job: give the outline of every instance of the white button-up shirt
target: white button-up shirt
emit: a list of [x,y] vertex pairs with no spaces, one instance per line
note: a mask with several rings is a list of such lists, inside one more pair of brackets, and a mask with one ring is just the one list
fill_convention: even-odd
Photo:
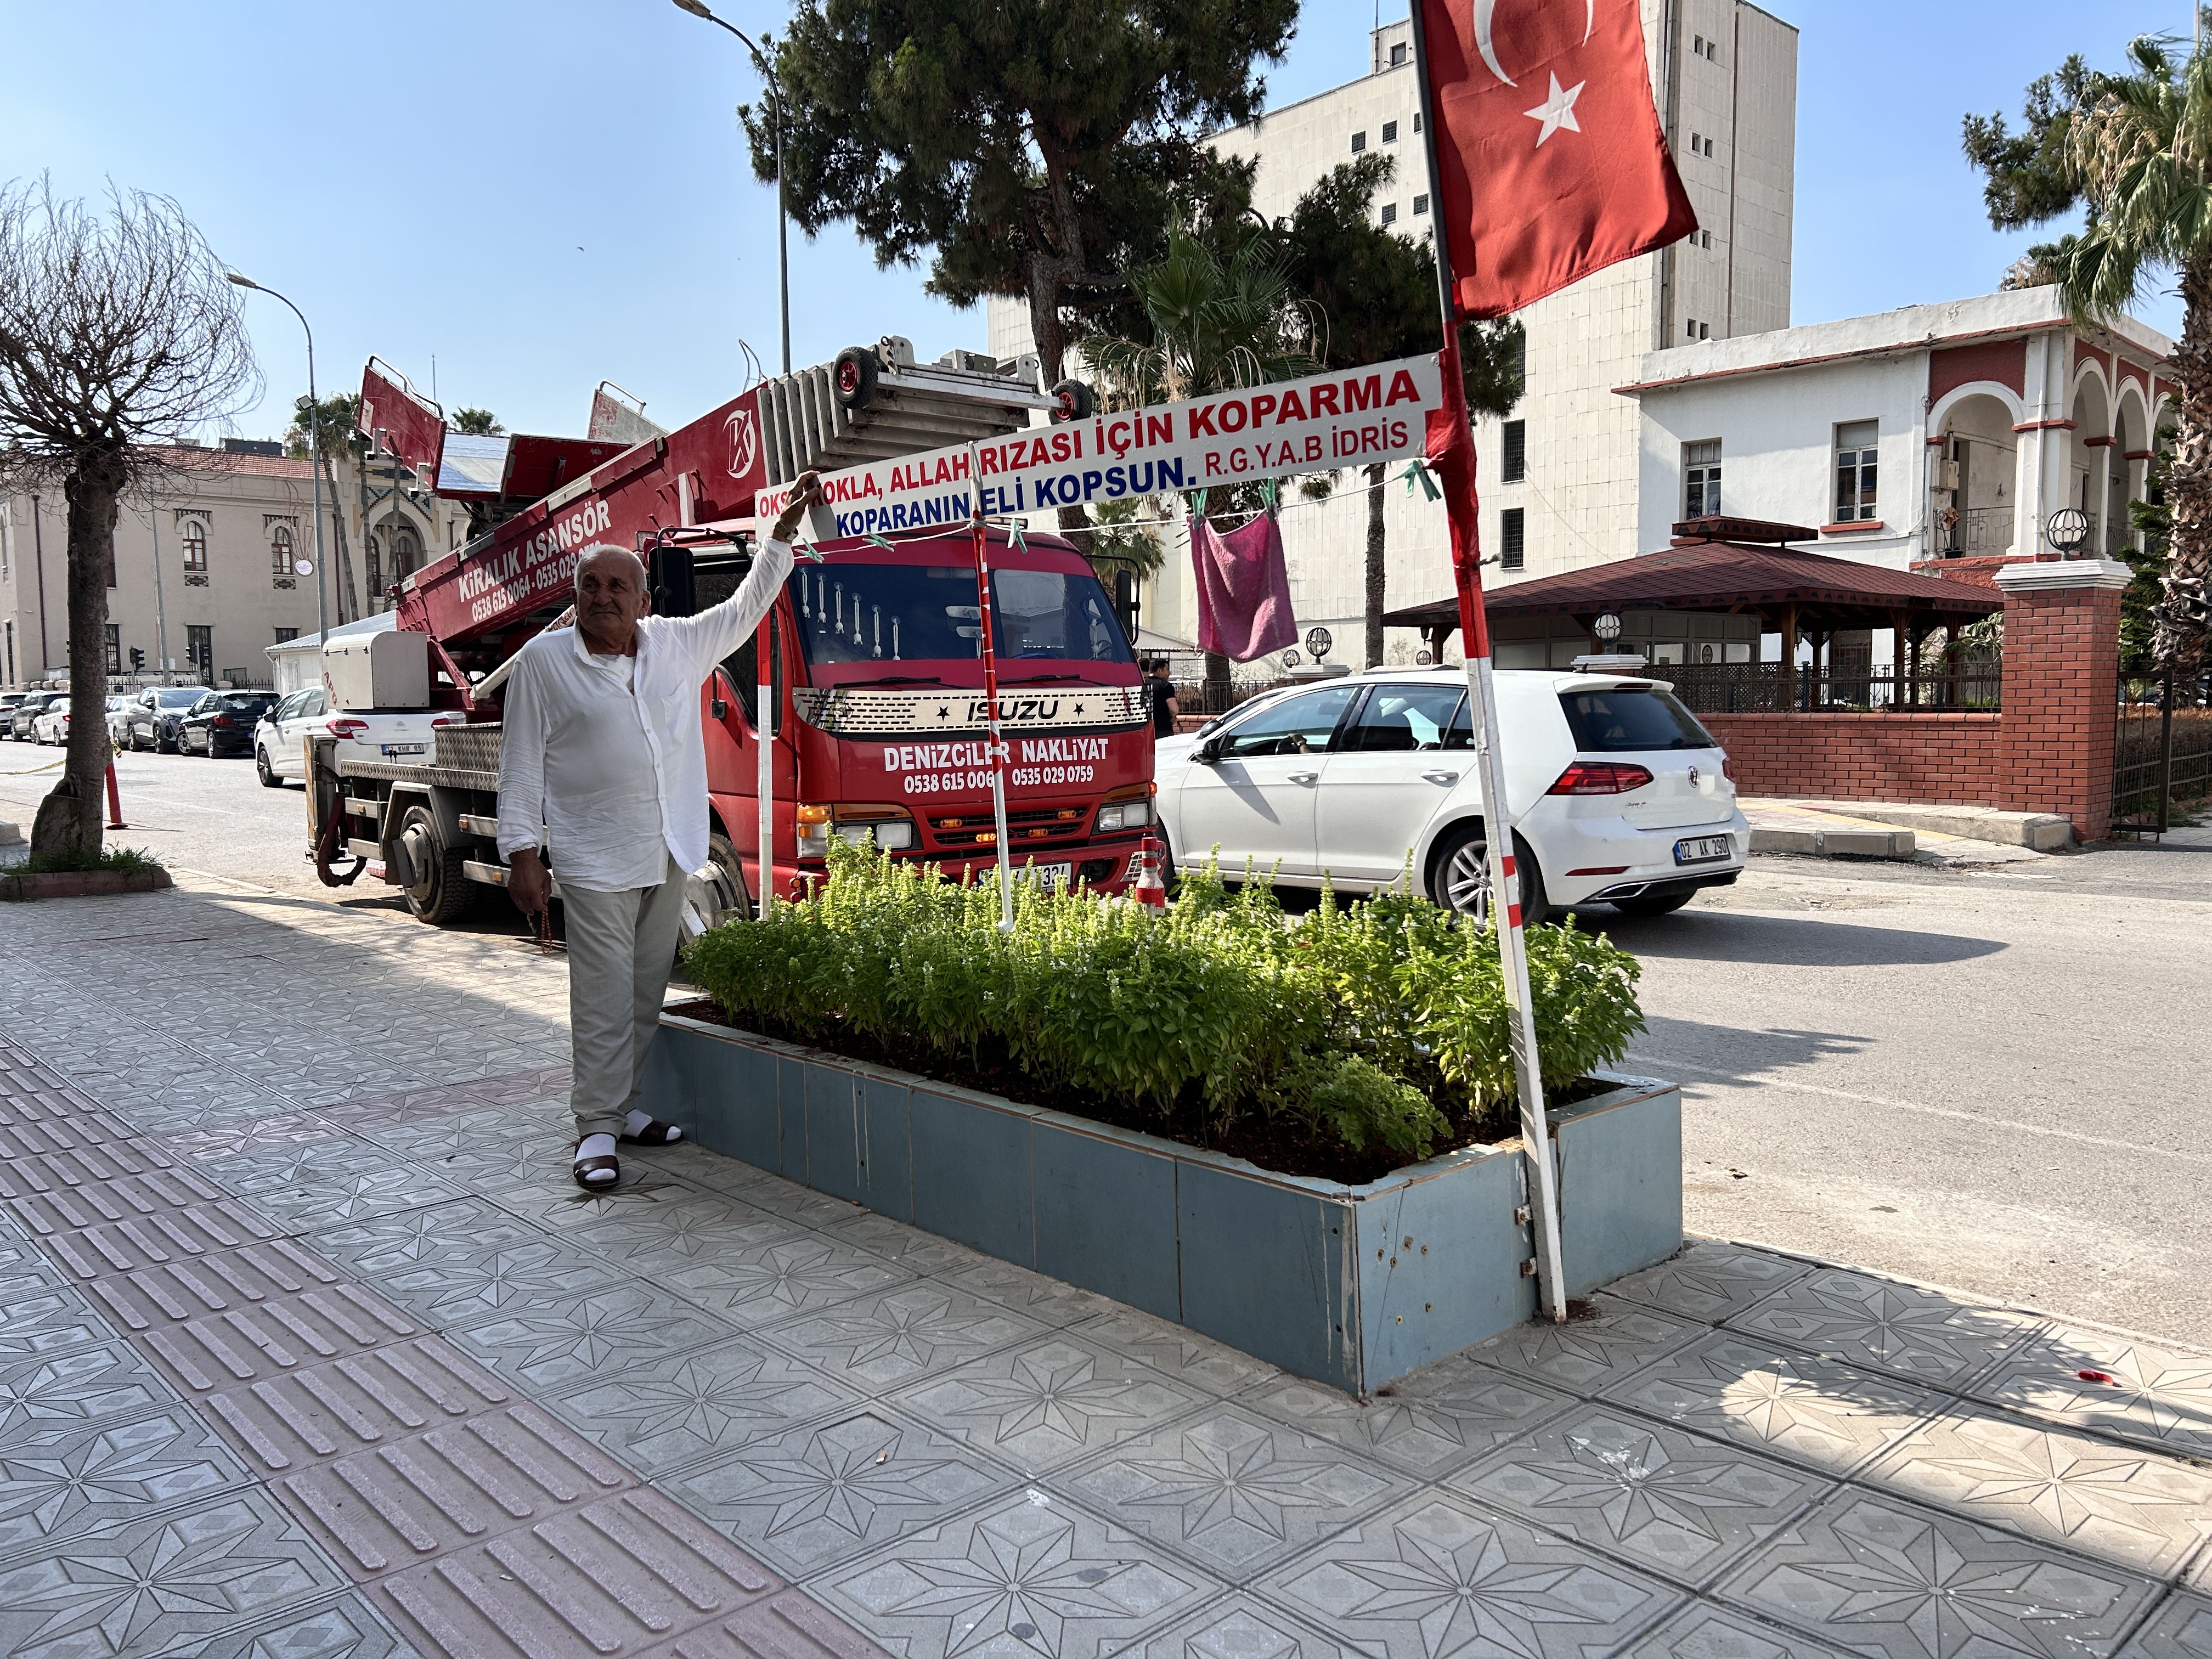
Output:
[[498,848],[502,859],[545,843],[558,881],[585,890],[617,891],[659,885],[671,857],[687,872],[708,863],[708,803],[698,692],[716,665],[751,634],[792,570],[792,549],[782,542],[764,539],[744,581],[728,600],[691,617],[641,619],[635,657],[594,655],[575,628],[544,631],[525,645],[506,688],[498,795]]

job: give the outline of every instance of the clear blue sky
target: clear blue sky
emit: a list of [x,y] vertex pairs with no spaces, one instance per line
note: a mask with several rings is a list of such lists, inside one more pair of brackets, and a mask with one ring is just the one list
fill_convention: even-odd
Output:
[[[50,170],[64,193],[97,193],[106,179],[177,197],[227,261],[293,297],[317,325],[320,390],[350,388],[372,350],[437,391],[447,407],[489,406],[512,429],[580,434],[593,385],[613,378],[672,425],[714,406],[742,383],[741,338],[774,369],[776,340],[774,192],[750,181],[732,107],[758,88],[738,43],[664,0],[391,0],[372,7],[254,0],[111,0],[9,8],[9,93],[0,102],[0,178]],[[2136,32],[2187,28],[2190,0],[1773,0],[1772,9],[1801,29],[1794,320],[1803,323],[1988,291],[2032,236],[1992,234],[1956,141],[1963,111],[2016,110],[2024,83],[2074,50],[2110,64]],[[919,270],[880,270],[848,235],[793,242],[793,361],[805,364],[888,331],[910,335],[923,356],[984,343],[983,319],[927,298]],[[1271,103],[1323,91],[1364,57],[1375,0],[1310,0],[1289,59],[1268,72]],[[273,435],[306,380],[297,325],[272,301],[248,298],[268,394],[237,429]],[[731,0],[724,12],[743,28],[780,26],[780,9]],[[2179,307],[2166,298],[2145,307],[2146,320],[2172,331]]]

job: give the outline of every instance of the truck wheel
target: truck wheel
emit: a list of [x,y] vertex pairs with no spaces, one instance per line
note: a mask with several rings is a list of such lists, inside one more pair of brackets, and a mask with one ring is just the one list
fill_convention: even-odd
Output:
[[680,939],[687,945],[711,928],[728,921],[747,919],[753,912],[744,885],[740,862],[732,842],[720,832],[709,834],[709,863],[687,878],[684,914],[680,925]]
[[1095,409],[1095,398],[1091,390],[1085,383],[1070,379],[1056,383],[1050,390],[1050,393],[1058,402],[1058,408],[1053,411],[1051,418],[1057,422],[1079,422],[1090,416]]
[[476,885],[464,872],[465,853],[446,848],[441,839],[434,816],[426,805],[411,805],[402,818],[398,841],[404,846],[412,866],[415,884],[401,889],[410,912],[427,922],[443,927],[462,919],[475,908],[478,896]]
[[852,347],[840,352],[833,367],[833,387],[839,406],[849,410],[866,408],[874,401],[878,368],[877,355],[871,348]]

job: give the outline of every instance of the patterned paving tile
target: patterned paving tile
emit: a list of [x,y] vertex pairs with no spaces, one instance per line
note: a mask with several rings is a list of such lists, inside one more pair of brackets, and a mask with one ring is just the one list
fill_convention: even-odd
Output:
[[1942,1404],[1942,1397],[1925,1389],[1844,1364],[1721,1330],[1614,1384],[1602,1396],[1662,1419],[1809,1465],[1832,1476],[1849,1474],[1903,1437]]
[[40,1659],[109,1659],[185,1651],[238,1626],[338,1592],[345,1584],[301,1527],[262,1492],[248,1490],[175,1514],[143,1517],[0,1562],[0,1651]]
[[922,1529],[812,1582],[815,1593],[907,1659],[946,1659],[954,1655],[992,1656],[992,1659],[1098,1659],[1120,1650],[1143,1630],[1216,1602],[1223,1588],[1202,1573],[1165,1557],[1133,1535],[1032,1491]]
[[896,1401],[962,1442],[1000,1458],[1028,1475],[1036,1475],[1192,1409],[1210,1397],[1174,1384],[1136,1361],[1071,1334],[1061,1334],[992,1353],[901,1393]]
[[137,1333],[168,1323],[253,1307],[316,1291],[330,1292],[340,1283],[341,1275],[331,1265],[285,1238],[240,1249],[118,1273],[89,1280],[86,1293],[119,1328]]
[[1590,1395],[1685,1346],[1704,1333],[1699,1326],[1625,1303],[1595,1303],[1596,1316],[1563,1323],[1531,1322],[1513,1328],[1467,1351],[1468,1357],[1579,1394]]
[[0,1366],[102,1343],[112,1335],[112,1332],[75,1290],[32,1282],[0,1297]]
[[792,1224],[723,1195],[687,1189],[678,1194],[663,1194],[658,1202],[631,1207],[567,1230],[568,1238],[617,1262],[632,1273],[660,1281],[671,1273],[720,1258],[727,1249],[802,1235]]
[[252,1466],[266,1476],[283,1474],[370,1449],[507,1405],[514,1397],[495,1376],[436,1337],[422,1337],[215,1392],[203,1401],[212,1419]]
[[788,1589],[748,1604],[727,1618],[717,1618],[669,1642],[645,1650],[638,1659],[889,1659],[884,1651],[802,1592]]
[[795,1231],[785,1223],[769,1218],[754,1230],[761,1237],[747,1242],[732,1240],[708,1259],[670,1270],[656,1278],[678,1294],[741,1325],[750,1326],[846,1302],[865,1294],[910,1282],[915,1275],[885,1261],[817,1233]]
[[44,1546],[52,1548],[80,1534],[242,1486],[248,1472],[188,1408],[179,1403],[97,1425],[50,1427],[16,1438],[0,1452],[0,1557]]
[[439,1327],[475,1320],[523,1301],[538,1300],[616,1284],[622,1277],[620,1270],[592,1255],[536,1234],[515,1241],[441,1253],[440,1259],[386,1271],[378,1276],[378,1283],[392,1298]]
[[547,1406],[592,1442],[649,1478],[774,1435],[793,1424],[854,1404],[860,1397],[824,1372],[740,1338],[717,1346],[625,1366],[617,1376],[546,1400]]
[[767,1328],[760,1334],[804,1361],[831,1368],[855,1386],[884,1390],[945,1370],[998,1347],[1042,1334],[1036,1322],[947,1286],[923,1279]]
[[188,1129],[165,1136],[165,1145],[178,1157],[195,1164],[213,1163],[334,1138],[341,1133],[337,1126],[313,1114],[295,1112]]
[[129,1344],[117,1338],[94,1346],[0,1363],[0,1451],[49,1428],[89,1423],[167,1403],[177,1398],[173,1390]]
[[1499,1449],[1449,1479],[1448,1486],[1479,1501],[1511,1510],[1540,1526],[1692,1586],[1705,1583],[1831,1489],[1830,1483],[1772,1460],[1597,1405],[1579,1408]]
[[1669,1261],[1609,1285],[1602,1294],[1624,1298],[1705,1323],[1717,1324],[1812,1272],[1814,1264],[1715,1240],[1698,1240]]
[[204,1165],[207,1174],[278,1221],[319,1229],[392,1212],[409,1210],[462,1197],[462,1188],[441,1181],[369,1144],[349,1138],[321,1141]]
[[[829,1221],[822,1230],[920,1274],[934,1274],[990,1260],[975,1250],[870,1211],[854,1211]],[[750,1191],[740,1194],[750,1202],[757,1201]]]
[[2172,1457],[2093,1438],[2048,1425],[2026,1422],[1970,1406],[1925,1425],[1870,1467],[1862,1478],[1989,1525],[2003,1527],[2152,1575],[2171,1575],[2180,1569],[2212,1535],[2212,1472]]
[[614,1375],[664,1355],[704,1346],[732,1334],[726,1325],[665,1292],[638,1285],[618,1285],[555,1296],[520,1297],[497,1312],[453,1324],[445,1334],[498,1371],[543,1389]]
[[1579,1659],[1607,1652],[1667,1610],[1680,1593],[1520,1522],[1423,1492],[1387,1512],[1358,1524],[1270,1576],[1260,1589],[1364,1652],[1388,1659],[1464,1659],[1513,1654],[1520,1659]]
[[383,1616],[360,1592],[349,1592],[239,1628],[227,1628],[167,1649],[159,1659],[420,1659]]
[[2212,1597],[2173,1591],[2123,1650],[2123,1659],[2212,1659]]
[[1127,1651],[1133,1659],[1355,1659],[1355,1652],[1286,1613],[1246,1595],[1236,1593],[1143,1639]]
[[1126,1307],[1115,1306],[1111,1311],[1069,1328],[1086,1340],[1133,1356],[1186,1385],[1224,1397],[1289,1376],[1271,1364],[1174,1322]]
[[2055,1326],[1972,1386],[1975,1395],[2073,1427],[2089,1429],[2163,1450],[2212,1458],[2212,1359],[2167,1352],[2127,1338]]
[[1054,1483],[1098,1513],[1237,1583],[1401,1495],[1408,1483],[1387,1471],[1354,1459],[1335,1443],[1297,1432],[1224,1403],[1181,1421],[1119,1438],[1110,1449],[1056,1477]]
[[473,1547],[392,1575],[375,1587],[379,1601],[397,1611],[403,1632],[426,1650],[488,1659],[546,1659],[550,1655],[637,1653],[651,1642],[732,1615],[785,1588],[778,1578],[707,1526],[651,1491],[637,1489],[504,1533]]
[[1848,1488],[1765,1544],[1717,1591],[1720,1596],[1874,1659],[1966,1659],[1984,1654],[2022,1654],[2063,1659],[2110,1651],[2160,1592],[2156,1582],[1959,1519]]
[[1012,1263],[986,1258],[980,1262],[942,1270],[933,1275],[938,1280],[1016,1310],[1046,1325],[1064,1327],[1115,1312],[1120,1306],[1111,1299]]
[[416,1267],[465,1262],[494,1248],[542,1239],[542,1233],[480,1199],[470,1198],[314,1231],[314,1246],[355,1271],[380,1282],[388,1276]]
[[1310,1433],[1317,1434],[1420,1479],[1435,1479],[1575,1404],[1572,1396],[1500,1373],[1456,1356],[1432,1364],[1384,1388],[1367,1401],[1304,1379],[1285,1376],[1247,1391],[1240,1400],[1256,1411]]
[[1841,1650],[1796,1632],[1759,1621],[1740,1611],[1696,1600],[1620,1651],[1620,1659],[1835,1659]]
[[625,1162],[618,1186],[612,1193],[586,1192],[574,1186],[566,1159],[533,1184],[514,1187],[487,1194],[500,1208],[541,1230],[565,1236],[599,1222],[665,1203],[679,1202],[692,1196],[694,1190],[631,1160]]
[[1729,1322],[1731,1328],[1773,1338],[1825,1356],[1920,1381],[1958,1389],[1999,1360],[2018,1352],[2039,1332],[2040,1322],[2002,1310],[1965,1304],[1944,1293],[1841,1269],[1820,1269],[1791,1284]]
[[157,1328],[133,1339],[188,1395],[202,1395],[236,1382],[249,1382],[419,1334],[417,1328],[384,1299],[347,1282],[332,1286]]
[[514,1404],[283,1476],[276,1487],[285,1502],[326,1545],[341,1566],[365,1583],[520,1524],[532,1522],[630,1486],[632,1478],[617,1464],[534,1406]]
[[873,1546],[913,1534],[1012,1480],[1010,1474],[969,1454],[958,1441],[893,1414],[872,1410],[759,1439],[667,1480],[667,1491],[750,1551],[793,1577],[818,1573]]

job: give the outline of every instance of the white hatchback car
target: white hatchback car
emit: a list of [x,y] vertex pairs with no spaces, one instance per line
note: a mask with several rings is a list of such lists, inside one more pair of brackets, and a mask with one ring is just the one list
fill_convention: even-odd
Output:
[[[1386,669],[1254,699],[1189,735],[1160,740],[1156,767],[1160,819],[1176,868],[1198,869],[1218,846],[1223,871],[1233,878],[1249,861],[1285,885],[1375,891],[1411,873],[1418,888],[1445,908],[1486,916],[1491,894],[1463,669]],[[1749,833],[1722,749],[1661,681],[1613,674],[1506,670],[1495,675],[1509,807],[1515,820],[1524,920],[1531,923],[1598,901],[1636,916],[1679,909],[1698,889],[1735,883],[1748,855]]]
[[322,685],[317,684],[289,693],[263,714],[253,734],[257,772],[261,782],[267,787],[282,787],[287,781],[305,780],[304,739],[311,729],[320,729],[327,707],[327,696]]

